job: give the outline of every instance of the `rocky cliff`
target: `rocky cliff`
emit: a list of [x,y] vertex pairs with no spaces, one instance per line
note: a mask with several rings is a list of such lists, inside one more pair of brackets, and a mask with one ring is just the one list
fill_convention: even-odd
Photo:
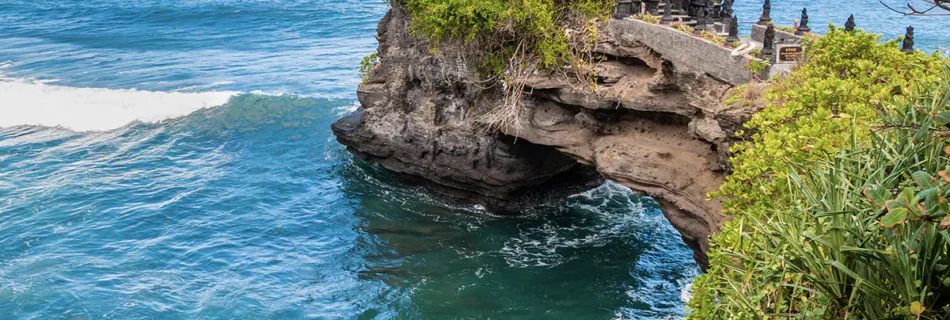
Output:
[[[661,205],[664,214],[694,251],[697,262],[705,266],[708,236],[719,228],[724,220],[719,200],[706,200],[706,194],[720,185],[727,170],[728,150],[735,132],[752,112],[723,106],[721,102],[726,91],[745,80],[742,72],[718,64],[705,70],[703,59],[728,56],[728,51],[712,43],[683,34],[668,38],[658,26],[645,26],[639,21],[610,21],[602,29],[596,51],[605,58],[596,67],[599,76],[595,91],[561,75],[534,74],[526,82],[523,109],[511,114],[518,120],[491,133],[476,123],[477,116],[504,103],[499,88],[486,88],[456,48],[443,47],[434,55],[427,44],[408,35],[409,16],[397,7],[392,9],[379,23],[378,34],[380,63],[370,72],[370,80],[357,90],[361,108],[332,125],[339,141],[355,154],[404,175],[450,197],[480,204],[495,212],[513,214],[526,206],[589,189],[609,179],[654,197]],[[702,51],[689,55],[676,45],[699,46]]]

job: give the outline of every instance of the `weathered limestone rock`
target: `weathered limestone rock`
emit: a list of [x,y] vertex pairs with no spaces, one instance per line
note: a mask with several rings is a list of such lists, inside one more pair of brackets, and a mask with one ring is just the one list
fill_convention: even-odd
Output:
[[[707,193],[719,187],[728,169],[728,151],[735,133],[754,111],[722,107],[721,102],[726,91],[752,77],[732,68],[742,66],[729,59],[729,51],[708,41],[680,34],[690,39],[638,40],[637,35],[667,33],[638,21],[610,21],[595,50],[606,58],[597,67],[599,77],[595,92],[571,79],[539,73],[527,78],[524,110],[518,113],[518,122],[495,132],[485,132],[474,122],[480,113],[502,104],[503,97],[499,89],[485,89],[458,52],[462,49],[442,45],[438,54],[431,54],[426,44],[407,35],[408,15],[396,6],[381,21],[378,30],[380,64],[372,70],[369,82],[359,87],[358,96],[363,108],[333,124],[334,134],[351,152],[393,171],[406,174],[448,196],[483,204],[489,209],[505,213],[599,185],[601,176],[656,198],[666,216],[695,253],[696,261],[705,266],[709,235],[718,231],[724,221],[719,200],[706,200]],[[699,50],[705,64],[720,58],[725,65],[694,64],[685,50]],[[689,47],[661,47],[673,44]]]
[[496,213],[513,214],[538,203],[584,191],[603,183],[603,178],[592,168],[580,165],[576,161],[552,148],[538,145],[500,134],[488,134],[479,130],[468,118],[469,109],[492,94],[466,84],[474,75],[457,64],[450,64],[431,55],[426,45],[409,38],[405,13],[396,8],[389,12],[380,23],[378,30],[380,64],[372,71],[370,81],[357,90],[362,108],[333,124],[333,130],[340,142],[359,157],[372,161],[454,199],[477,203]]

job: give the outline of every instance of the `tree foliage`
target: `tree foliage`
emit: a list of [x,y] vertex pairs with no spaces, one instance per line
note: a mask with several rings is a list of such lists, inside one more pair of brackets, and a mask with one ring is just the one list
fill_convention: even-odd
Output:
[[[820,197],[806,198],[803,193],[806,188],[794,181],[801,168],[826,168],[832,165],[828,161],[843,151],[866,146],[875,135],[891,105],[914,105],[911,97],[947,79],[944,71],[949,61],[935,55],[929,56],[921,52],[907,55],[898,49],[896,40],[880,44],[879,36],[858,31],[848,32],[832,27],[825,37],[806,43],[808,60],[787,78],[776,82],[766,94],[767,106],[745,124],[747,132],[739,132],[748,139],[732,147],[734,172],[713,196],[725,197],[724,212],[735,216],[711,242],[709,271],[695,281],[691,318],[701,319],[722,318],[756,319],[803,313],[806,309],[814,311],[811,317],[837,318],[839,310],[851,310],[849,304],[837,304],[841,297],[865,297],[821,290],[828,280],[845,287],[860,285],[860,280],[842,278],[842,273],[829,273],[839,278],[823,279],[828,270],[811,268],[825,265],[815,264],[790,272],[789,239],[806,240],[824,230],[816,227],[815,221],[802,219],[815,217],[814,208],[829,205]],[[825,243],[816,238],[799,249],[824,257],[842,248],[840,243]],[[884,250],[888,247],[882,243],[848,243],[857,250]],[[775,236],[795,231],[803,233],[780,242]],[[858,232],[883,232],[848,224]],[[858,199],[849,194],[842,202],[849,205]],[[831,306],[830,314],[817,310]],[[803,174],[810,177],[819,173]]]
[[[879,44],[880,36],[859,31],[853,33],[832,27],[825,37],[806,43],[809,60],[787,78],[775,83],[765,97],[771,103],[744,125],[753,135],[746,141],[735,145],[732,150],[736,154],[731,160],[735,169],[716,195],[730,198],[726,203],[726,214],[737,214],[764,209],[782,198],[787,162],[820,157],[849,146],[853,141],[850,126],[851,120],[866,125],[876,120],[875,107],[886,101],[909,94],[916,85],[934,80],[946,63],[944,59],[919,52],[911,55],[900,52],[896,40]],[[860,139],[866,139],[867,129],[854,134]]]
[[413,34],[429,41],[436,50],[445,41],[461,41],[467,44],[474,44],[477,49],[473,54],[481,54],[481,70],[488,75],[499,75],[514,62],[536,61],[539,68],[548,69],[571,65],[579,58],[576,51],[584,49],[573,46],[567,31],[571,26],[581,31],[591,26],[585,22],[593,18],[605,19],[611,8],[613,1],[599,0],[400,0],[412,17],[411,29]]
[[375,66],[379,63],[379,58],[377,53],[373,51],[370,55],[364,56],[360,63],[359,74],[360,74],[361,82],[365,84],[370,80],[370,73]]

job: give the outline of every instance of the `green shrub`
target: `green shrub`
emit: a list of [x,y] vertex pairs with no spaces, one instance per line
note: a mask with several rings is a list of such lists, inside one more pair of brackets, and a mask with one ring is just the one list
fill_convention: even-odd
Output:
[[753,57],[758,57],[762,54],[761,53],[762,48],[760,47],[758,47],[746,54]]
[[848,33],[832,27],[826,36],[806,43],[807,61],[787,78],[771,86],[765,98],[771,103],[744,125],[749,132],[738,132],[749,140],[734,145],[732,162],[734,169],[718,192],[710,196],[725,198],[724,214],[735,215],[712,240],[709,252],[710,266],[706,274],[698,277],[695,283],[690,318],[701,319],[735,318],[756,319],[788,313],[802,313],[800,301],[814,301],[816,283],[803,283],[807,275],[785,272],[789,261],[775,260],[782,257],[772,238],[763,234],[762,226],[782,217],[801,216],[801,194],[789,186],[789,178],[795,170],[793,164],[807,164],[830,157],[841,150],[860,146],[871,140],[871,128],[881,125],[880,111],[884,103],[906,103],[908,96],[922,84],[935,83],[949,62],[938,56],[928,56],[920,52],[909,55],[899,52],[896,42],[879,43],[879,36],[860,32]]
[[769,67],[769,62],[766,60],[757,60],[749,59],[743,67],[749,70],[754,75],[760,75],[765,69]]
[[[879,43],[879,36],[858,31],[851,33],[832,28],[824,38],[806,44],[808,54],[804,65],[770,89],[766,99],[771,102],[764,110],[755,114],[745,125],[746,129],[755,131],[750,140],[735,145],[731,150],[736,154],[731,160],[734,170],[716,196],[727,197],[726,214],[740,214],[765,208],[773,204],[777,196],[781,196],[788,161],[812,159],[829,154],[848,146],[851,141],[850,122],[856,121],[864,126],[877,120],[875,109],[882,102],[908,94],[917,84],[932,82],[947,64],[945,59],[920,53],[909,55],[898,50],[896,42]],[[867,138],[867,129],[855,134],[863,139]]]
[[359,71],[361,80],[363,84],[367,83],[370,79],[370,72],[379,62],[378,53],[374,52],[369,55],[364,56],[360,63]]
[[[745,263],[761,265],[743,286],[744,295],[730,296],[728,301],[747,309],[746,317],[761,318],[795,316],[807,319],[950,319],[950,279],[948,250],[950,219],[950,176],[950,162],[947,156],[947,124],[950,119],[950,76],[948,72],[941,81],[931,84],[916,97],[878,109],[883,115],[882,124],[870,132],[870,141],[836,153],[831,158],[792,164],[786,184],[789,194],[787,207],[768,215],[745,215],[746,228],[749,234],[768,241],[756,241],[742,252],[731,257]],[[760,309],[761,298],[768,302],[768,309]],[[852,122],[852,130],[857,131],[857,123]]]
[[604,19],[610,11],[612,2],[599,0],[559,1],[551,0],[399,0],[412,16],[410,28],[414,35],[428,40],[435,51],[445,40],[459,40],[466,43],[476,43],[478,47],[472,55],[480,55],[482,70],[490,75],[500,75],[513,60],[524,61],[536,59],[538,66],[543,69],[557,68],[574,63],[577,58],[565,33],[565,26],[576,20],[586,20],[596,17]]

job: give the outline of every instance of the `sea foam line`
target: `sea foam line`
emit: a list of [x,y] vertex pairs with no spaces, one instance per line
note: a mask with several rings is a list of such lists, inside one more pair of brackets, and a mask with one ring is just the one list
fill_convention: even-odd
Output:
[[0,76],[0,127],[27,125],[61,127],[77,131],[106,131],[122,127],[129,123],[137,121],[151,123],[184,116],[201,109],[223,105],[233,96],[240,92],[205,92],[195,93],[150,91],[130,89],[78,88]]

